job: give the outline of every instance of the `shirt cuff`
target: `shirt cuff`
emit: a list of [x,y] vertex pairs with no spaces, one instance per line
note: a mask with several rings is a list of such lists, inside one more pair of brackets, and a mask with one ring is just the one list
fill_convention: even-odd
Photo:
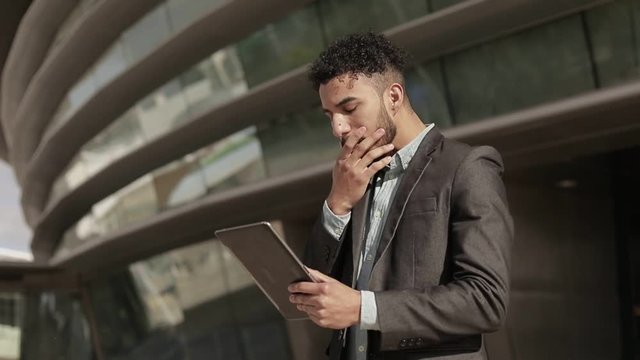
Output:
[[380,330],[378,321],[377,306],[374,292],[362,290],[361,293],[360,325],[361,330]]
[[336,240],[340,239],[345,228],[349,222],[351,217],[351,212],[343,215],[337,215],[332,212],[325,199],[323,207],[323,225],[326,231],[333,236]]

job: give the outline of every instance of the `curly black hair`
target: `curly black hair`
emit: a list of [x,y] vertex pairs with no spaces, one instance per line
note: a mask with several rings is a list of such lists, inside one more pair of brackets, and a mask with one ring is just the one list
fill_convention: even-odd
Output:
[[317,91],[321,84],[325,84],[333,78],[347,73],[360,74],[370,77],[374,74],[384,74],[391,70],[396,72],[401,78],[408,61],[408,56],[406,52],[392,44],[385,36],[371,32],[350,34],[334,42],[324,51],[318,57],[311,65],[309,69],[309,79]]

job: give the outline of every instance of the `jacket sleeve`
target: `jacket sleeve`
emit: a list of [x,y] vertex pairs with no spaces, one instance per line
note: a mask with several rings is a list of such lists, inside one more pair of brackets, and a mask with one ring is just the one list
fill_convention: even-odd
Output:
[[501,157],[495,149],[485,146],[472,149],[458,167],[452,184],[448,242],[450,250],[453,276],[449,283],[421,289],[395,290],[376,292],[380,325],[380,345],[382,351],[401,349],[407,338],[427,346],[466,336],[494,331],[500,327],[506,316],[508,302],[510,257],[514,233],[512,217],[509,212],[504,184],[501,178],[503,170]]

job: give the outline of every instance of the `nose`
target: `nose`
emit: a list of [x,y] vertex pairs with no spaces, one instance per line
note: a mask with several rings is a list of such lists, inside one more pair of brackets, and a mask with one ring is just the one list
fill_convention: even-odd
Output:
[[332,131],[334,136],[339,139],[342,139],[345,135],[351,131],[351,129],[346,119],[339,114],[334,114],[331,120]]

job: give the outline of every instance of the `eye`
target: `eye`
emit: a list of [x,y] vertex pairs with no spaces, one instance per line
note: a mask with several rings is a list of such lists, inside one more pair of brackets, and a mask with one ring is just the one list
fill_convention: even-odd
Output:
[[345,108],[345,112],[349,114],[353,113],[357,108],[357,106],[355,106],[351,108]]

